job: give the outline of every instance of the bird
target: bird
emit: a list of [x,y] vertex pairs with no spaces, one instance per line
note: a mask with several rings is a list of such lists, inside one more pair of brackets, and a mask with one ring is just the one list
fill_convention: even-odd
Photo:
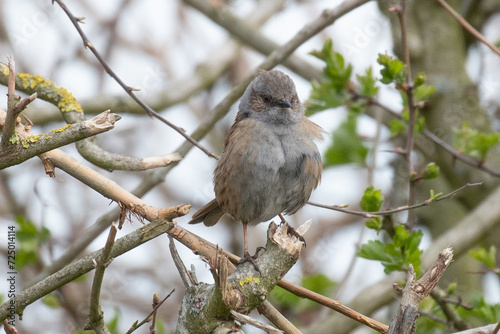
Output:
[[[261,72],[247,87],[240,101],[237,116],[225,139],[223,152],[216,165],[213,176],[215,198],[197,211],[188,224],[202,223],[207,226],[213,226],[226,214],[243,225],[244,243],[244,255],[240,262],[249,262],[260,272],[255,260],[263,247],[259,247],[253,257],[248,252],[247,225],[256,225],[278,216],[284,221],[282,214],[290,215],[295,213],[307,203],[313,190],[317,187],[321,179],[322,169],[322,159],[315,142],[323,138],[324,130],[305,116],[303,107],[298,97],[294,83],[288,75],[278,70]],[[305,242],[292,228],[291,233],[299,237]]]

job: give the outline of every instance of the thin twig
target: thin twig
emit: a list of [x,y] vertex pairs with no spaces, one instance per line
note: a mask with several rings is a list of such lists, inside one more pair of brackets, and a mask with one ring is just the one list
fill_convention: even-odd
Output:
[[[409,116],[408,123],[408,130],[405,154],[408,173],[409,191],[408,202],[408,206],[414,205],[416,200],[416,189],[415,172],[412,159],[412,153],[414,148],[415,134],[415,129],[416,107],[414,104],[413,91],[410,56],[406,26],[405,16],[406,10],[406,0],[400,0],[400,7],[396,6],[392,7],[397,14],[399,19],[401,29],[402,41],[404,56],[404,60],[406,67],[406,87],[403,88],[407,96]],[[414,211],[409,211],[408,214],[406,225],[407,230],[411,232],[413,229],[415,223],[416,215]]]
[[[500,177],[500,172],[491,169],[485,166],[483,161],[478,160],[474,158],[460,153],[452,146],[440,138],[435,134],[427,129],[422,130],[422,134],[431,140],[436,144],[445,150],[458,160],[466,164],[484,172],[488,174],[496,177]],[[401,120],[401,115],[395,111],[385,105],[374,99],[370,101],[370,103],[379,107],[388,112],[393,116]]]
[[231,310],[230,312],[233,318],[237,320],[242,323],[251,325],[255,327],[264,331],[269,334],[277,334],[284,333],[283,331],[269,325],[263,323],[251,317],[235,311]]
[[483,43],[487,46],[494,52],[498,55],[500,56],[500,49],[499,49],[494,45],[488,41],[487,41],[485,37],[470,24],[457,12],[448,4],[443,0],[437,0],[448,12],[454,16],[457,21],[468,31],[477,39]]
[[420,203],[409,206],[408,205],[389,210],[376,212],[365,212],[349,210],[337,205],[330,205],[332,206],[311,202],[307,204],[318,207],[337,211],[349,214],[360,216],[366,218],[373,218],[379,216],[384,216],[403,211],[411,210],[425,206],[430,204],[436,202],[452,197],[465,188],[470,187],[482,185],[482,181],[477,183],[468,183],[444,196],[440,196],[439,198],[430,198]]
[[99,326],[105,326],[103,315],[100,305],[100,296],[105,269],[109,264],[111,257],[111,252],[113,248],[114,242],[116,236],[117,230],[115,223],[113,222],[111,226],[105,246],[99,258],[95,260],[96,262],[96,268],[92,286],[90,301],[90,307],[88,325],[90,329],[95,329]]
[[500,322],[499,322],[493,331],[492,334],[498,334],[500,331]]
[[76,18],[67,7],[62,0],[55,0],[63,10],[69,18],[83,40],[84,47],[88,47],[106,71],[126,92],[137,103],[145,110],[150,117],[155,117],[173,129],[184,137],[188,141],[192,144],[197,147],[207,155],[212,158],[216,158],[216,156],[186,133],[185,130],[177,126],[164,118],[151,108],[135,95],[134,91],[135,89],[125,84],[111,68],[97,50],[84,33],[80,26],[81,19]]
[[125,333],[128,334],[129,334],[133,332],[140,327],[149,321],[152,315],[156,313],[160,306],[172,295],[175,290],[174,288],[163,300],[155,305],[151,313],[146,316],[141,322],[134,326],[134,325]]
[[441,309],[447,320],[450,321],[457,330],[464,330],[469,329],[469,327],[465,321],[461,319],[459,315],[446,301],[442,299],[438,292],[434,291],[430,292],[430,296],[434,299]]
[[186,289],[191,286],[195,285],[199,282],[196,282],[190,273],[185,266],[175,246],[174,239],[169,234],[169,247],[172,258],[181,278]]

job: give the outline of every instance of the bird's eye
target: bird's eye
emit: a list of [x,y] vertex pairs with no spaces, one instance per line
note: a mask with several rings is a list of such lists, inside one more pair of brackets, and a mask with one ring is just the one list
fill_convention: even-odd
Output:
[[272,102],[271,101],[271,97],[267,95],[262,95],[262,100],[266,103]]

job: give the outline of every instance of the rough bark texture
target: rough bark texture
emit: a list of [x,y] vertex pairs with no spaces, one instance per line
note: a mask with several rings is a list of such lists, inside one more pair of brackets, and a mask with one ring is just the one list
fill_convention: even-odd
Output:
[[210,264],[216,283],[210,285],[203,283],[188,288],[184,297],[179,314],[176,333],[183,334],[211,333],[215,331],[222,333],[227,329],[237,328],[238,326],[229,314],[231,309],[241,313],[247,314],[262,304],[266,299],[268,294],[295,263],[298,259],[302,244],[296,237],[287,234],[287,223],[278,228],[272,222],[268,231],[268,240],[265,251],[260,253],[256,261],[261,273],[260,275],[249,262],[242,263],[234,270],[223,255],[218,256],[218,262]]

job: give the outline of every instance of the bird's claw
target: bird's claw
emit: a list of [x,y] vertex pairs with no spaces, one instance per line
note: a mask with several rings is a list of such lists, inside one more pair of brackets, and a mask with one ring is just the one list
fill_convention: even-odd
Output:
[[292,235],[298,238],[304,245],[305,248],[306,246],[306,242],[303,236],[298,233],[293,227],[289,226],[288,225],[287,234]]
[[263,275],[262,274],[255,260],[256,260],[258,256],[260,251],[263,250],[264,250],[265,252],[266,248],[261,246],[257,248],[256,251],[255,255],[251,256],[248,252],[245,252],[244,257],[240,259],[238,263],[241,264],[245,262],[247,262],[251,263],[256,271],[259,272],[260,275]]

